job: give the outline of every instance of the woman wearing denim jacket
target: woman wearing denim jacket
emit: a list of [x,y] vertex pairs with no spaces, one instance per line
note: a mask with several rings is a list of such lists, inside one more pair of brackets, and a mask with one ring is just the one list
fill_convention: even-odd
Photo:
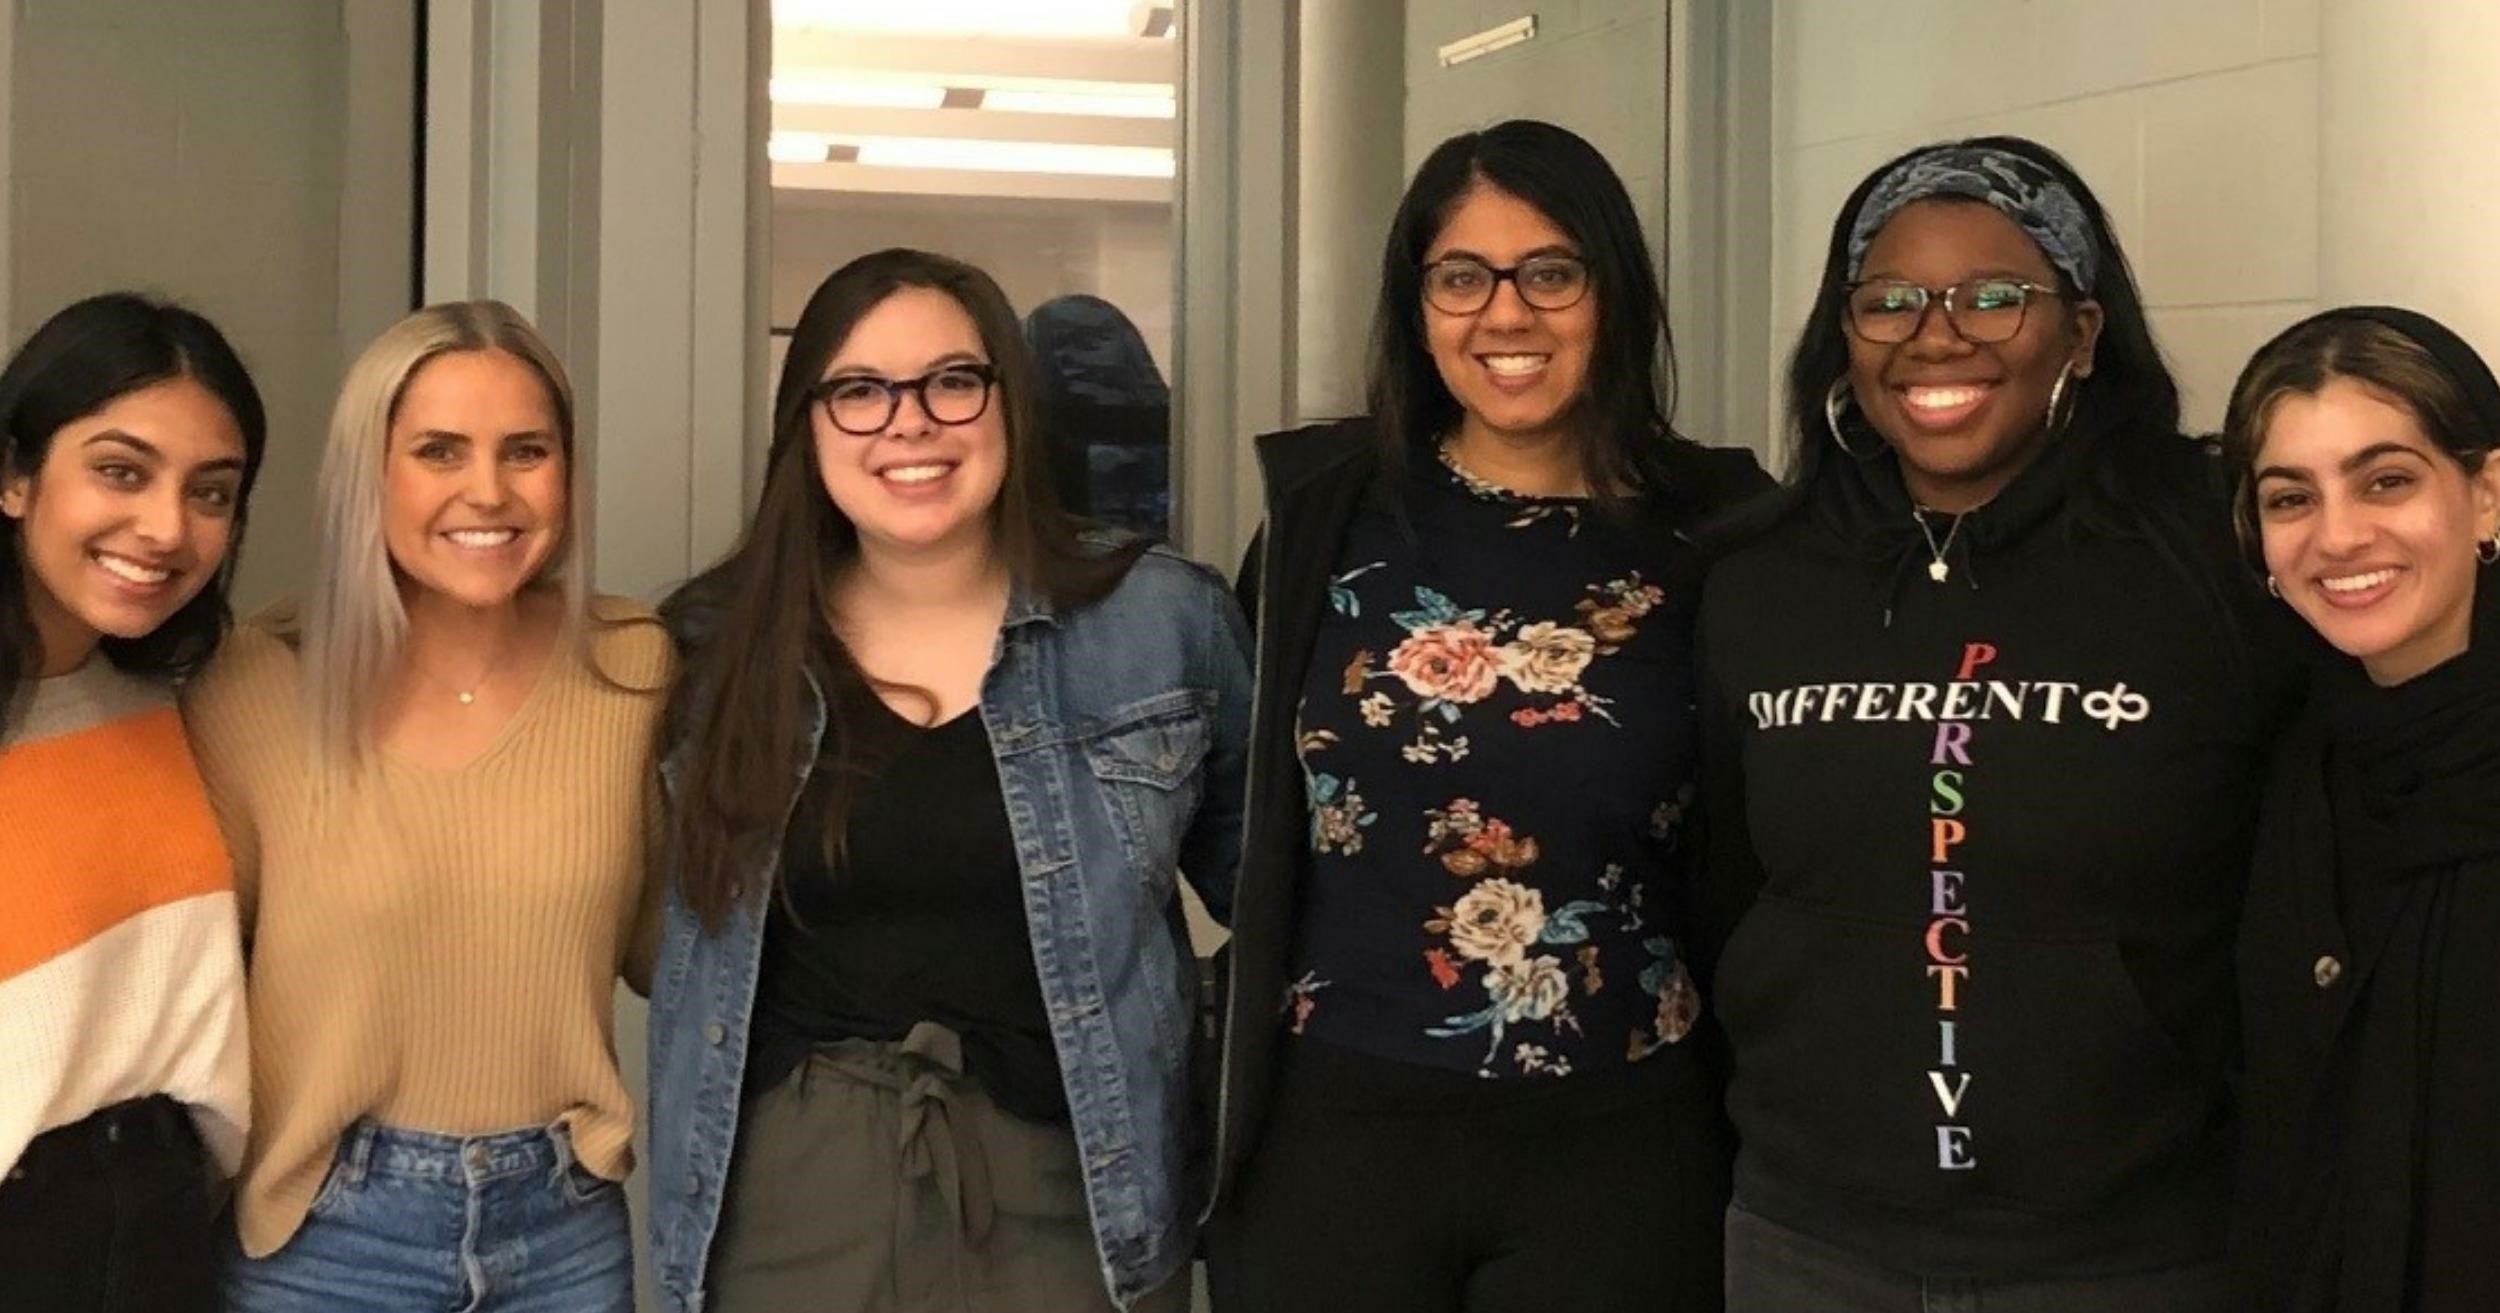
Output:
[[669,721],[662,777],[672,808],[672,866],[652,1001],[653,1254],[669,1310],[1183,1308],[1197,1197],[1189,1062],[1194,966],[1179,911],[1176,869],[1224,916],[1236,857],[1249,695],[1245,630],[1218,576],[1160,549],[1080,532],[1054,505],[1031,414],[1034,372],[1007,299],[982,271],[941,256],[894,249],[854,260],[820,285],[797,324],[775,401],[775,439],[757,517],[742,544],[666,608],[689,664]]

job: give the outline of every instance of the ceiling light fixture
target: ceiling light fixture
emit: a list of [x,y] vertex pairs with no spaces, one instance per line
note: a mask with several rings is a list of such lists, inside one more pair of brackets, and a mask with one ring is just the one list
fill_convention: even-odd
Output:
[[856,139],[857,161],[863,166],[1152,178],[1173,178],[1176,172],[1174,153],[1169,148],[1084,145],[1037,142],[982,141],[957,138],[921,138],[869,137]]
[[1133,0],[1054,0],[1046,5],[1029,0],[916,0],[904,6],[888,0],[773,0],[773,20],[777,27],[893,35],[978,35],[991,37],[1098,38],[1170,37],[1175,26],[1172,6],[1137,3]]
[[1176,117],[1176,101],[1169,87],[1151,87],[1148,94],[1112,94],[1009,89],[988,90],[981,107],[998,111],[1104,117],[1169,119]]
[[852,78],[823,78],[773,77],[768,82],[769,97],[776,103],[861,108],[933,109],[942,107],[948,89],[944,86],[914,82]]
[[829,138],[820,134],[786,132],[769,133],[767,144],[767,158],[774,163],[823,163],[828,159],[834,142]]

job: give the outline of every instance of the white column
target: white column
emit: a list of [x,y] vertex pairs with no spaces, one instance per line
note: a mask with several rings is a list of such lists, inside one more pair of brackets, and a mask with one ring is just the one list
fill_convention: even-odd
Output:
[[1358,414],[1363,410],[1369,333],[1377,295],[1381,246],[1406,181],[1403,156],[1404,64],[1404,5],[1376,0],[1301,0],[1299,37],[1296,302],[1292,309],[1295,326],[1295,419],[1303,422]]
[[484,251],[489,238],[487,153],[491,124],[487,93],[492,80],[493,43],[489,9],[478,0],[427,0],[423,246],[423,298],[428,304],[489,295]]
[[415,87],[415,17],[406,7],[343,4],[340,8],[346,57],[344,150],[339,191],[338,316],[339,366],[343,370],[373,337],[408,311],[413,293],[411,237],[415,220],[413,115]]
[[1259,484],[1250,440],[1258,433],[1287,426],[1295,410],[1292,306],[1295,220],[1294,117],[1297,0],[1184,0],[1183,140],[1180,215],[1181,320],[1174,326],[1180,367],[1174,401],[1177,442],[1176,537],[1184,552],[1230,569],[1260,518]]
[[732,543],[743,517],[749,427],[762,422],[764,316],[760,272],[764,227],[756,176],[763,165],[762,88],[767,77],[769,12],[763,0],[697,5],[609,5],[603,12],[599,232],[597,409],[600,425],[596,477],[600,518],[613,529],[600,540],[598,561],[603,587],[654,595],[709,563]]
[[[2475,345],[2489,361],[2500,362],[2500,244],[2492,240],[2493,197],[2500,196],[2500,153],[2491,134],[2500,120],[2500,79],[2493,78],[2488,54],[2500,48],[2500,6],[2439,0],[2325,0],[2321,94],[2320,295],[2327,305],[2375,301],[2404,305],[2438,317]],[[2252,213],[2238,220],[2262,225],[2266,216]]]
[[1776,469],[1779,414],[1773,363],[1786,348],[1771,324],[1772,213],[1771,126],[1772,6],[1744,0],[1690,0],[1675,7],[1670,19],[1666,139],[1667,154],[1664,291],[1679,369],[1676,423],[1685,434],[1714,445],[1751,446],[1767,468]]
[[573,373],[593,494],[590,541],[598,588],[652,598],[720,555],[739,532],[764,413],[764,87],[770,52],[768,0],[609,5],[593,0],[545,0],[529,5],[430,0],[425,290],[428,301],[494,295],[536,320]]

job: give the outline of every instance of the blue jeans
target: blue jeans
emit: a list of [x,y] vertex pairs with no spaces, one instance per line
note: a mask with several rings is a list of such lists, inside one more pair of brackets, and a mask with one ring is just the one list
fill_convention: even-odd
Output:
[[278,1252],[257,1261],[230,1249],[222,1283],[228,1313],[399,1313],[632,1313],[630,1229],[622,1189],[579,1166],[562,1127],[530,1129],[470,1138],[415,1132],[360,1121],[343,1136],[332,1169],[301,1227]]
[[2234,1308],[2226,1265],[2219,1259],[2169,1269],[2092,1278],[1972,1281],[1923,1277],[1886,1268],[1847,1251],[1749,1212],[1740,1201],[1726,1214],[1726,1313],[2225,1313]]

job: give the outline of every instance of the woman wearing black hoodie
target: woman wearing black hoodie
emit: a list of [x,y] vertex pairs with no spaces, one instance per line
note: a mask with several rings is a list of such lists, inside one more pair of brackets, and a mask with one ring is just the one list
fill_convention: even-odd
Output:
[[2386,307],[2351,307],[2304,320],[2259,351],[2234,391],[2225,443],[2240,484],[2238,507],[2277,597],[2321,638],[2306,716],[2281,745],[2267,796],[2240,950],[2248,1067],[2239,1240],[2250,1308],[2268,1313],[2486,1313],[2500,1304],[2500,1042],[2500,724],[2500,591],[2488,567],[2500,560],[2500,381],[2460,338],[2424,315]]
[[1820,292],[1789,367],[1795,450],[1790,493],[1766,527],[1713,571],[1700,616],[1707,920],[1722,930],[1705,982],[1734,1049],[1729,1109],[1741,1139],[1727,1245],[1730,1309],[1786,1312],[1949,1309],[2163,1312],[2225,1308],[2223,1244],[2230,1185],[2231,951],[2262,761],[2280,696],[2251,637],[2261,599],[2232,559],[2219,479],[2204,448],[2179,435],[2178,400],[2104,212],[2062,158],[2021,138],[1990,138],[1923,148],[1883,166],[1856,188],[1835,223]]

